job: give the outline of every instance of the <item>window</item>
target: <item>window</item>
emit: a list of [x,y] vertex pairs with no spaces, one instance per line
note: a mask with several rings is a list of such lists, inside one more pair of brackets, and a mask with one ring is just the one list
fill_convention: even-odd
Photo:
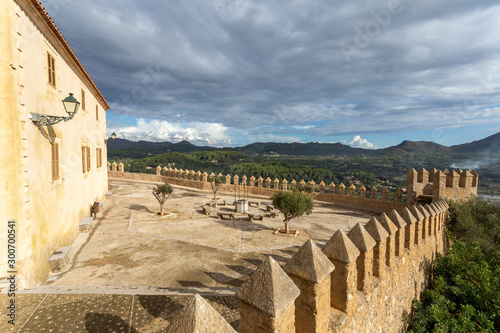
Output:
[[99,109],[97,104],[96,107],[96,121],[99,121]]
[[100,148],[96,148],[96,162],[97,168],[98,168],[102,167],[102,149]]
[[82,146],[82,169],[83,173],[86,173],[87,172],[86,163],[86,152],[87,150],[85,146]]
[[48,71],[48,83],[54,87],[56,87],[56,83],[55,64],[55,60],[53,56],[49,53],[47,51],[48,67],[47,65]]
[[87,171],[90,171],[91,167],[90,149],[91,148],[87,146],[86,149],[87,167]]
[[82,88],[81,91],[81,97],[82,103],[81,101],[82,110],[84,110],[84,112],[86,108],[85,97],[85,92]]
[[57,180],[60,178],[59,169],[59,145],[56,143],[52,143],[51,146],[51,157],[52,177],[52,181]]

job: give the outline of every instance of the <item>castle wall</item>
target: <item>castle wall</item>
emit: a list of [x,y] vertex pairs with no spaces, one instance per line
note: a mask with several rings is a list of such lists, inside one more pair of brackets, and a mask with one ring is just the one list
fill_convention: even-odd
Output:
[[468,198],[477,196],[478,178],[477,172],[470,170],[452,170],[450,171],[446,169],[442,171],[435,169],[428,171],[423,168],[418,172],[414,169],[409,170],[407,174],[407,183],[408,203],[412,204],[418,201],[424,201],[426,197],[428,201],[436,202],[441,199],[463,200]]
[[[240,318],[266,318],[265,322],[245,319],[240,327],[242,333],[251,332],[396,332],[404,330],[405,316],[411,313],[413,299],[420,299],[422,293],[431,283],[433,261],[438,253],[443,253],[445,249],[444,229],[448,216],[448,205],[441,199],[426,205],[407,205],[399,200],[391,201],[388,189],[381,192],[382,201],[376,189],[371,189],[369,194],[362,190],[356,195],[353,186],[347,192],[342,184],[338,186],[338,193],[334,193],[335,187],[330,186],[331,193],[326,193],[323,182],[319,193],[313,193],[315,199],[349,207],[365,208],[383,212],[379,217],[373,217],[365,226],[357,225],[346,235],[339,229],[321,250],[309,240],[283,267],[291,279],[283,279],[284,272],[279,265],[264,264],[256,270],[255,277],[251,275],[236,294],[240,299]],[[206,190],[210,190],[209,175],[187,170],[163,169],[157,167],[157,175],[147,175],[114,171],[109,171],[109,177],[163,182]],[[287,188],[288,183],[251,178],[248,188],[250,194],[270,195],[280,188]],[[436,179],[436,190],[440,196],[448,195],[445,189],[448,175],[438,171],[430,175],[424,172],[418,180],[418,173],[415,178],[422,190],[431,183],[428,179]],[[463,195],[460,189],[471,188],[474,180],[471,172],[468,177],[452,179],[455,191],[451,195]],[[232,193],[240,180],[238,176],[232,177],[227,175],[225,184],[221,188],[221,192]],[[302,291],[298,297],[290,291],[291,284]],[[285,299],[273,297],[283,292],[288,293]],[[327,269],[324,260],[328,260],[335,267]],[[325,300],[330,300],[329,309],[325,310]],[[324,279],[325,272],[331,272],[329,279]],[[255,300],[253,295],[268,295]],[[123,170],[123,165],[119,164],[118,170]],[[393,195],[400,199],[400,192]],[[118,167],[114,164],[112,170]]]
[[[379,199],[374,189],[368,198],[365,192],[361,191],[357,194],[351,190],[348,194],[340,184],[339,194],[334,193],[335,189],[330,186],[329,193],[325,191],[324,185],[320,185],[320,192],[316,192],[312,193],[315,200],[327,202],[340,206],[349,208],[360,209],[382,212],[401,209],[407,205],[401,201],[400,191],[394,197],[397,201],[389,199],[389,193],[385,191]],[[109,178],[126,179],[144,181],[162,182],[166,181],[170,184],[211,191],[211,184],[206,180],[210,177],[205,173],[205,179],[201,173],[197,174],[191,171],[175,170],[166,170],[164,169],[156,174],[144,174],[119,171],[108,171]],[[261,179],[256,181],[245,187],[245,189],[250,195],[271,196],[279,189],[288,188],[291,186],[286,182],[265,182]],[[231,179],[227,178],[227,181],[221,187],[218,193],[234,194],[235,189],[234,180],[231,185]],[[110,165],[111,170],[123,170],[123,164],[117,165],[115,163],[114,167]],[[235,181],[239,184],[239,177],[235,176]],[[238,188],[243,191],[242,185]]]
[[374,277],[373,282],[375,286],[370,293],[364,293],[360,291],[355,291],[355,309],[350,316],[346,317],[344,313],[332,308],[335,320],[331,324],[331,332],[400,332],[404,324],[403,318],[404,313],[411,314],[412,299],[420,299],[421,294],[430,284],[432,262],[438,252],[443,254],[443,234],[439,233],[438,235],[428,238],[419,245],[410,250],[405,249],[405,258],[395,257],[395,266],[391,269],[386,266],[386,277],[382,280]]
[[[431,284],[432,262],[438,253],[443,253],[445,249],[444,236],[445,224],[448,218],[448,208],[444,200],[429,205],[406,207],[399,211],[392,211],[377,218],[373,218],[364,226],[357,224],[347,235],[339,229],[321,249],[310,239],[281,267],[270,256],[251,274],[235,294],[240,299],[240,333],[260,332],[265,333],[297,333],[312,332],[316,333],[387,332],[400,332],[405,330],[405,316],[411,313],[413,299],[420,299],[422,291]],[[363,279],[358,279],[358,274],[363,274]]]
[[363,209],[383,212],[390,211],[394,209],[398,210],[403,208],[407,205],[405,203],[393,201],[385,200],[372,199],[353,196],[345,196],[333,194],[325,193],[318,193],[314,195],[314,199],[321,201],[330,202],[335,205],[349,208],[358,209]]

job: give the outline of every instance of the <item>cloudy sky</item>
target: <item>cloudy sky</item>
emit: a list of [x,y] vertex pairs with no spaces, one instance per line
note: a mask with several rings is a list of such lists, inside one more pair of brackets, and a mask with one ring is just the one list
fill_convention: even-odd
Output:
[[437,0],[431,1],[391,0],[274,0],[149,0],[145,1],[133,0],[41,0],[111,106],[107,114],[108,131],[131,140],[172,141],[187,140],[198,145],[235,146],[256,142],[340,142],[358,147],[373,148],[395,145],[406,139],[434,141],[448,146],[483,138],[500,131],[500,3],[496,0]]

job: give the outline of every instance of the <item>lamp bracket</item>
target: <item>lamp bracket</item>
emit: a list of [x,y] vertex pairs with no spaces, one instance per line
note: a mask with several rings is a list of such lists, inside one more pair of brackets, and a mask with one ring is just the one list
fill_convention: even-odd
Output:
[[62,121],[68,121],[74,117],[72,116],[67,117],[61,116],[55,116],[45,115],[34,113],[32,113],[30,119],[38,125],[36,126],[48,126],[56,124]]

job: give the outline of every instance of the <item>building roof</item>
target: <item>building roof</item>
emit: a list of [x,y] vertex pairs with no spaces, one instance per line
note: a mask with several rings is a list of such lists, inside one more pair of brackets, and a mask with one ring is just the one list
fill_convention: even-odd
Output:
[[[36,0],[27,0],[26,2],[32,4],[36,9],[38,13],[56,37],[69,56],[74,62],[78,68],[98,95],[98,96],[102,101],[104,105],[106,110],[110,108],[108,104],[103,96],[86,70],[58,28],[43,6],[40,1]],[[23,1],[15,0],[20,6]]]

